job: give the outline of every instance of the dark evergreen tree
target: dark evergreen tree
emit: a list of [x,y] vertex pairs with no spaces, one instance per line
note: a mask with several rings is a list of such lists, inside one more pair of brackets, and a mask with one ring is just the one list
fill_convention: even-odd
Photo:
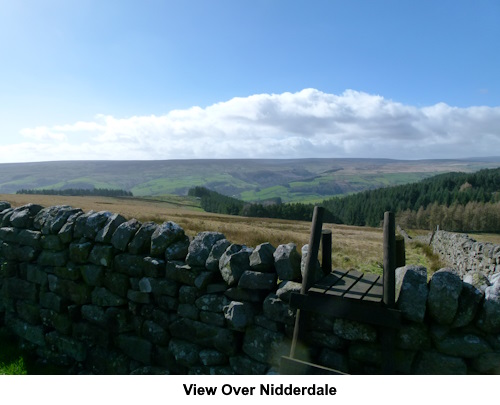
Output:
[[125,190],[117,189],[105,189],[101,188],[85,189],[77,189],[70,188],[66,189],[26,189],[18,190],[15,194],[23,194],[46,195],[76,196],[97,196],[120,197],[132,197],[133,193],[129,191]]

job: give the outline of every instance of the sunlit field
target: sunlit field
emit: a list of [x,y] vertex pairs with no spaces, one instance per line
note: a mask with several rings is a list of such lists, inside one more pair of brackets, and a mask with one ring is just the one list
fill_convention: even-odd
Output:
[[[269,242],[274,246],[291,242],[296,244],[299,250],[309,242],[311,224],[307,222],[275,219],[251,218],[208,213],[204,212],[194,204],[183,205],[177,201],[146,200],[135,198],[83,197],[0,194],[0,200],[7,201],[14,207],[34,203],[47,207],[55,205],[69,205],[86,211],[108,211],[121,214],[128,219],[135,218],[143,222],[152,221],[159,223],[173,221],[180,225],[190,237],[202,231],[220,231],[232,242],[254,247],[263,242]],[[322,228],[332,230],[332,263],[335,268],[353,268],[363,271],[381,273],[383,257],[382,248],[382,230],[378,228],[345,226],[326,223]],[[422,247],[410,245],[407,249],[407,263],[427,265],[433,272],[442,264],[437,262],[435,257],[429,257],[429,252],[424,252]]]

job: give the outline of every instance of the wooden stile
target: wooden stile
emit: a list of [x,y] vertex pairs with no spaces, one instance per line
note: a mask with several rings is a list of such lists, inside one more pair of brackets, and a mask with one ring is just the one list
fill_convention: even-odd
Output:
[[[295,292],[290,298],[290,307],[297,309],[295,326],[289,357],[282,357],[280,368],[281,374],[342,374],[342,372],[308,362],[306,354],[297,352],[298,341],[303,341],[305,326],[305,318],[309,312],[315,312],[336,317],[372,324],[378,326],[382,345],[383,358],[382,371],[386,374],[394,373],[394,347],[395,333],[401,322],[401,312],[395,309],[395,279],[396,257],[395,221],[393,212],[385,212],[384,217],[384,271],[382,277],[374,274],[364,274],[354,270],[331,270],[331,231],[321,231],[323,212],[322,207],[315,207],[312,225],[308,256],[300,294]],[[314,274],[312,270],[316,263],[321,237],[323,246],[322,268],[326,276],[319,280],[313,280]]]

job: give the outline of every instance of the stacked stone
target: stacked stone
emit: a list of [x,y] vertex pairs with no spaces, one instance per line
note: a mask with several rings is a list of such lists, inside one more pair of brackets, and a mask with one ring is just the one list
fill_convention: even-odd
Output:
[[[0,221],[1,225],[0,232],[0,284],[2,293],[0,304],[0,311],[4,316],[3,322],[8,324],[15,333],[34,345],[43,345],[45,341],[44,331],[41,325],[41,318],[39,308],[39,297],[41,292],[47,284],[47,277],[38,273],[37,268],[30,263],[36,261],[42,250],[42,243],[41,232],[32,229],[35,217],[42,207],[31,204],[23,207],[13,208],[7,203],[0,203]],[[19,316],[13,316],[16,312]]]
[[240,288],[251,296],[258,291],[260,300],[254,304],[261,303],[254,310],[255,315],[252,324],[247,327],[244,336],[242,350],[244,354],[233,359],[232,364],[237,372],[243,374],[262,374],[269,370],[269,366],[277,368],[281,356],[286,353],[289,342],[286,337],[285,326],[293,324],[294,314],[290,309],[287,302],[281,300],[276,294],[277,282],[283,282],[296,276],[297,272],[296,252],[295,248],[290,249],[282,245],[275,248],[267,242],[256,247],[249,257],[249,263],[251,270],[247,272],[240,281]]
[[[403,324],[397,332],[395,351],[395,372],[404,374],[500,374],[500,277],[496,277],[493,284],[479,271],[462,281],[454,269],[446,268],[436,271],[428,281],[427,269],[422,266],[407,266],[396,270],[397,308],[402,312]],[[313,317],[314,330],[309,331],[308,340],[309,346],[319,349],[313,361],[319,364],[349,373],[380,373],[383,357],[378,330],[370,325],[346,320],[321,317]]]
[[195,237],[189,246],[187,256],[184,262],[170,263],[167,276],[173,279],[181,285],[178,297],[177,319],[169,326],[172,338],[169,344],[169,350],[177,365],[183,369],[183,373],[195,373],[229,374],[228,357],[236,352],[238,343],[234,332],[224,328],[225,322],[223,314],[223,307],[227,304],[227,300],[223,294],[225,288],[218,271],[218,259],[229,244],[223,234],[214,232],[202,232]]
[[444,261],[457,270],[459,275],[463,278],[468,272],[481,271],[490,278],[494,275],[500,273],[500,245],[489,243],[478,242],[464,234],[460,234],[443,231],[437,231],[432,241],[432,246],[434,250]]
[[419,266],[408,266],[396,270],[398,300],[397,304],[403,315],[405,322],[398,335],[398,348],[414,354],[411,372],[417,374],[441,374],[500,373],[500,283],[490,284],[486,277],[474,277],[462,281],[455,270],[448,268],[442,269],[433,274],[429,281],[426,268]]
[[[270,351],[274,343],[269,340],[276,337],[270,336],[269,325],[262,315],[262,303],[270,291],[276,291],[276,276],[273,253],[275,249],[267,243],[258,246],[254,249],[241,245],[230,243],[222,234],[214,232],[201,232],[191,242],[186,260],[188,271],[198,274],[193,281],[194,286],[185,290],[185,297],[179,296],[179,319],[171,325],[172,336],[171,347],[177,362],[187,367],[190,374],[265,374],[272,363]],[[264,346],[268,353],[257,349]],[[281,334],[279,340],[284,340]]]
[[[181,227],[171,222],[159,225],[149,222],[142,224],[136,220],[128,221],[120,215],[103,211],[83,213],[82,210],[64,206],[45,208],[31,205],[2,211],[0,232],[2,265],[2,302],[5,325],[31,345],[41,357],[62,365],[78,364],[89,371],[110,374],[127,373],[141,365],[166,365],[170,357],[156,348],[167,347],[170,336],[168,330],[172,315],[170,309],[177,306],[178,284],[165,278],[167,261],[186,258],[189,241]],[[155,364],[153,357],[160,359]]]
[[[262,374],[276,372],[282,355],[288,355],[295,316],[289,305],[290,293],[299,292],[308,249],[306,245],[300,254],[294,244],[284,244],[275,248],[266,242],[254,248],[232,243],[219,232],[201,232],[190,240],[176,223],[141,222],[108,212],[87,212],[67,206],[44,208],[32,204],[17,208],[0,202],[0,321],[23,340],[24,344],[43,358],[78,371],[105,374],[150,373],[215,374]],[[397,335],[396,372],[425,374],[500,373],[500,276],[469,271],[463,281],[452,269],[441,269],[428,281],[426,269],[417,265],[397,269],[397,305],[403,316],[403,325]],[[322,316],[311,316],[306,342],[311,350],[304,351],[313,362],[351,373],[379,372],[382,357],[379,332],[370,325]],[[318,262],[314,272],[315,277],[323,276]]]
[[141,223],[106,211],[86,213],[68,206],[43,207],[34,205],[13,209],[9,206],[2,206],[0,231],[2,267],[0,280],[2,297],[0,313],[5,314],[4,323],[41,357],[57,364],[95,373],[118,374],[136,372],[160,372],[219,374],[247,373],[266,373],[270,367],[279,363],[279,354],[285,351],[285,325],[293,325],[293,313],[276,294],[278,274],[282,285],[300,278],[300,258],[295,247],[275,255],[276,249],[267,243],[251,248],[230,243],[221,233],[201,232],[191,242],[177,224],[169,222],[160,225],[150,222]]

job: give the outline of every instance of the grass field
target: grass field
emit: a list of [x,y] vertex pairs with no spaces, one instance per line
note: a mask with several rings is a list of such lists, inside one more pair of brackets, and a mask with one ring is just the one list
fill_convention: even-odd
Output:
[[491,243],[500,245],[500,234],[482,233],[476,234],[472,233],[467,235],[479,242],[487,243]]
[[[269,242],[274,246],[291,242],[296,244],[299,251],[309,240],[311,223],[300,221],[242,217],[202,212],[197,199],[193,198],[174,196],[165,196],[145,199],[133,198],[85,197],[27,195],[5,194],[0,196],[0,200],[8,201],[14,206],[36,203],[46,207],[54,205],[69,205],[86,211],[108,211],[121,214],[129,219],[135,218],[143,222],[152,221],[159,223],[173,221],[180,225],[191,238],[201,231],[220,231],[232,242],[254,247],[261,243]],[[333,234],[332,259],[333,266],[337,268],[353,268],[363,271],[381,273],[383,257],[382,250],[382,232],[381,228],[358,227],[330,224],[324,224],[324,229],[331,229]],[[424,251],[422,247],[410,245],[407,249],[407,264],[422,264],[435,271],[440,264],[429,252]]]
[[375,188],[391,186],[416,182],[430,176],[428,173],[380,173],[356,174],[350,173],[336,172],[319,175],[307,180],[290,182],[285,185],[276,185],[264,188],[258,188],[241,192],[238,197],[245,201],[262,201],[273,198],[279,197],[285,202],[292,202],[311,203],[320,202],[333,196],[338,196]]

